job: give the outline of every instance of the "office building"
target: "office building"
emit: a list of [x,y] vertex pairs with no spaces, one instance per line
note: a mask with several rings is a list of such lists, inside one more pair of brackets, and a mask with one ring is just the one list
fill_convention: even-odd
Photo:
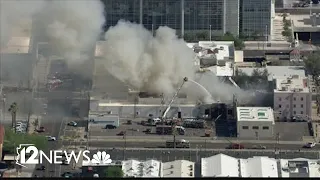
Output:
[[275,118],[278,120],[308,120],[310,119],[312,107],[311,106],[311,100],[312,96],[310,90],[308,86],[308,80],[305,76],[301,77],[297,75],[294,75],[286,77],[276,77],[274,81],[275,82],[274,97],[274,108]]
[[239,33],[245,36],[252,36],[265,37],[261,40],[269,40],[273,30],[272,25],[272,21],[275,16],[274,0],[240,0],[240,7],[239,14],[240,18],[239,29]]
[[212,35],[220,35],[229,32],[235,34],[239,34],[239,0],[235,0],[231,1],[227,0],[105,0],[106,22],[106,28],[113,26],[121,19],[128,20],[128,21],[142,24],[151,31],[155,30],[160,26],[167,26],[177,30],[177,34],[181,35],[185,33],[192,33],[205,31],[209,32],[211,28]]
[[243,138],[257,139],[262,138],[268,138],[273,137],[274,122],[274,118],[273,111],[271,107],[237,107],[237,129],[238,137]]

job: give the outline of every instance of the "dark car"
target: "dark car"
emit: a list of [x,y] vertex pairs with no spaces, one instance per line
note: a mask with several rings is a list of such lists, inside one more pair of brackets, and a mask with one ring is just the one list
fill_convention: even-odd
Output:
[[244,149],[244,146],[240,144],[238,144],[234,143],[236,144],[231,144],[226,148],[229,149]]
[[72,178],[73,176],[74,175],[70,172],[66,172],[62,174],[62,177],[67,178]]
[[42,133],[40,132],[45,132],[45,128],[44,127],[40,127],[37,131],[37,132]]
[[36,170],[45,171],[46,169],[46,167],[45,166],[42,166]]
[[123,136],[127,133],[124,131],[119,132],[117,135],[119,136]]
[[109,129],[115,129],[117,127],[113,125],[106,125],[106,127],[104,128]]

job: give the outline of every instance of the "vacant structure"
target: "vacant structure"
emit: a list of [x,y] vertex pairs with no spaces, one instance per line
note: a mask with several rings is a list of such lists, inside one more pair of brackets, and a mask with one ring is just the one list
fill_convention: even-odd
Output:
[[237,107],[237,129],[238,137],[243,138],[253,138],[257,139],[262,138],[268,138],[273,137],[274,119],[273,111],[271,107]]
[[161,167],[161,163],[160,161],[152,160],[145,161],[143,162],[135,160],[130,160],[126,161],[123,161],[122,164],[122,168],[124,175],[124,177],[150,177],[148,178],[160,177]]
[[278,170],[277,165],[277,161],[278,160],[267,157],[251,157],[253,158],[244,159],[240,159],[240,169],[241,177],[257,177],[261,178],[268,177],[278,177]]
[[201,176],[204,177],[239,177],[239,166],[238,159],[237,159],[233,157],[222,154],[217,155],[205,158],[201,158]]
[[195,163],[190,161],[184,160],[176,160],[174,161],[162,163],[162,166],[161,177],[178,177],[189,178],[193,178],[194,176],[194,169]]
[[274,108],[275,118],[278,120],[309,120],[311,115],[311,102],[312,94],[309,89],[308,84],[308,79],[304,77],[301,77],[297,75],[292,75],[294,76],[276,78],[274,81],[275,85],[274,94]]

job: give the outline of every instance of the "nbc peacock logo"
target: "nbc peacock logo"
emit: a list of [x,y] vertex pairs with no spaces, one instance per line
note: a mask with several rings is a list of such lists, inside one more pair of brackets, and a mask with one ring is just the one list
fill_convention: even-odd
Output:
[[102,151],[98,151],[97,153],[93,155],[93,157],[91,161],[91,163],[96,164],[108,164],[112,163],[112,161],[109,154],[108,154],[104,151],[100,152]]

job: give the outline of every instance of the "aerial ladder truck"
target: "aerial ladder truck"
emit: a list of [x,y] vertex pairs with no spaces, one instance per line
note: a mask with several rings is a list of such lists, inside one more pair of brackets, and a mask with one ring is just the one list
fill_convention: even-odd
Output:
[[[163,125],[157,126],[156,130],[158,134],[171,134],[171,132],[175,133],[174,132],[177,128],[179,132],[179,134],[184,134],[184,128],[182,127],[177,127],[175,122],[172,119],[171,124],[173,126],[166,126],[164,125],[166,121],[166,117],[171,108],[172,105],[174,101],[178,95],[183,86],[188,80],[188,79],[186,76],[183,80],[182,84],[181,84],[172,98],[169,103],[167,107],[160,118],[154,118],[153,121],[156,122],[161,122],[159,123]],[[178,113],[180,114],[181,112],[179,111]]]

